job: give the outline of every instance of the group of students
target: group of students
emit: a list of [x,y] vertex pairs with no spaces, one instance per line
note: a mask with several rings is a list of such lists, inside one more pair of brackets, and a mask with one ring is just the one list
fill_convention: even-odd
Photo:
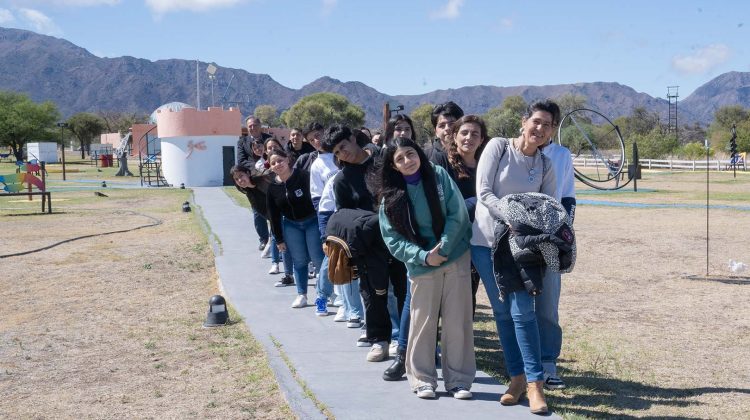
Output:
[[[551,140],[561,115],[556,103],[546,100],[530,104],[523,118],[519,137],[489,139],[483,119],[467,114],[452,101],[434,107],[431,118],[437,137],[423,147],[418,144],[414,125],[408,115],[398,114],[389,119],[385,132],[372,139],[366,131],[337,125],[325,129],[317,124],[292,130],[287,145],[261,132],[259,119],[251,115],[246,121],[248,133],[238,141],[238,163],[231,171],[237,186],[251,201],[261,249],[270,248],[272,262],[271,273],[279,273],[278,265],[283,259],[284,277],[275,286],[296,285],[297,293],[292,308],[306,307],[310,262],[317,273],[315,309],[317,315],[328,315],[329,300],[334,294],[342,300],[336,319],[365,330],[356,345],[370,347],[367,361],[383,361],[395,352],[393,363],[382,373],[385,380],[400,380],[405,373],[412,390],[421,398],[436,398],[437,378],[436,363],[440,363],[446,390],[456,399],[472,399],[471,388],[476,372],[473,333],[473,319],[479,282],[483,282],[495,319],[511,384],[499,401],[504,405],[515,405],[526,393],[532,413],[547,413],[543,389],[565,388],[555,369],[562,342],[557,310],[560,291],[560,271],[542,267],[539,288],[530,291],[513,263],[499,266],[511,252],[499,245],[498,226],[506,226],[509,216],[501,198],[520,193],[544,193],[565,208],[571,225],[575,206],[571,153]],[[331,279],[339,279],[345,270],[349,275],[334,287]]]

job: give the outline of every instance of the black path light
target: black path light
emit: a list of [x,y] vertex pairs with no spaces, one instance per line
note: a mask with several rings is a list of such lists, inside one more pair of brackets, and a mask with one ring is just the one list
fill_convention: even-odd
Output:
[[209,308],[206,319],[203,325],[205,327],[214,327],[226,325],[229,321],[229,318],[225,299],[220,295],[214,295],[209,300]]
[[103,188],[107,188],[107,186],[106,181],[102,181],[101,187]]
[[187,201],[183,203],[182,207],[182,211],[188,213],[186,212],[191,212],[191,210],[190,203]]
[[185,187],[184,183],[181,183],[180,185],[180,189],[185,189]]

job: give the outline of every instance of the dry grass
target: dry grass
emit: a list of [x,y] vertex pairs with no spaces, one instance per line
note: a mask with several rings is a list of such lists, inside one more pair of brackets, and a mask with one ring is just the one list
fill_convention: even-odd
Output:
[[2,254],[34,249],[76,236],[125,229],[153,223],[147,216],[161,220],[162,224],[130,232],[79,240],[29,255],[0,259],[5,275],[0,297],[4,303],[0,308],[0,417],[9,418],[122,418],[293,418],[278,388],[261,346],[250,336],[243,322],[217,329],[202,329],[209,297],[217,292],[213,256],[193,213],[180,213],[180,206],[190,193],[179,190],[109,190],[109,198],[95,197],[91,191],[53,194],[55,215],[38,215],[38,203],[0,201]]
[[[579,253],[575,270],[564,276],[560,315],[565,334],[560,366],[569,389],[550,393],[549,400],[553,409],[569,418],[623,418],[640,417],[663,418],[744,418],[750,410],[750,372],[747,359],[750,340],[750,277],[740,277],[729,272],[727,265],[729,258],[750,263],[750,211],[711,210],[709,255],[711,280],[702,279],[706,272],[706,209],[675,208],[671,209],[620,208],[584,205],[577,208],[576,229]],[[625,202],[693,203],[700,199],[701,185],[705,195],[705,173],[689,174],[646,174],[638,186],[651,191],[640,193],[591,194],[598,200],[613,200]],[[478,364],[500,377],[504,374],[496,341],[494,322],[490,317],[485,295],[483,313],[477,326]],[[717,183],[710,188],[729,197],[745,197],[750,191],[750,178],[746,174],[735,182],[725,174],[711,174]],[[723,200],[727,204],[749,206],[750,198]],[[591,198],[584,192],[578,199]]]

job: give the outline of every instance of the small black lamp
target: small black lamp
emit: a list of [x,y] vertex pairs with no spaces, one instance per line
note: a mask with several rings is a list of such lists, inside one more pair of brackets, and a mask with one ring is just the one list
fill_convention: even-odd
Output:
[[183,183],[180,184],[180,189],[185,189],[185,184]]
[[102,181],[101,187],[103,188],[107,188],[107,186],[106,181]]
[[182,211],[185,212],[191,212],[191,210],[190,203],[187,201],[183,203],[182,207]]
[[214,295],[209,300],[209,308],[206,319],[202,327],[214,327],[226,325],[229,321],[229,318],[225,299],[220,295]]

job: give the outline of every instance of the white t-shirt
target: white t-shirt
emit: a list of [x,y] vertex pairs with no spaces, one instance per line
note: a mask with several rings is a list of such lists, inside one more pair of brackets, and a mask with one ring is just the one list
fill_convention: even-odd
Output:
[[310,192],[311,198],[316,198],[321,197],[324,188],[327,181],[335,175],[339,170],[334,161],[334,155],[331,153],[319,153],[318,156],[312,164],[310,168]]
[[565,197],[575,198],[575,179],[572,158],[570,150],[564,147],[553,141],[542,149],[542,153],[550,158],[556,176],[557,186],[553,197],[560,201]]

